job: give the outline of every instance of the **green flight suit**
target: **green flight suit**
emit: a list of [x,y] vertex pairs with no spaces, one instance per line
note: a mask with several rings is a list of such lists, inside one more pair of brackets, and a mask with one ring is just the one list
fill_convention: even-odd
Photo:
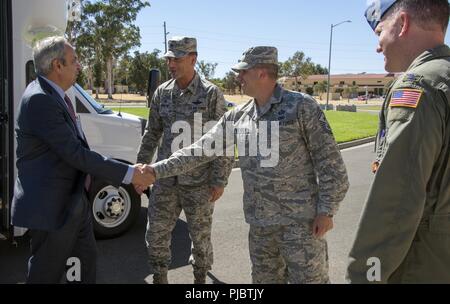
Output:
[[352,283],[369,283],[367,273],[375,264],[368,265],[368,259],[374,257],[379,259],[381,267],[381,283],[450,283],[450,121],[450,49],[446,44],[425,52],[418,56],[405,73],[398,78],[388,92],[380,117],[380,127],[376,158],[381,161],[368,196],[354,243],[349,255],[349,265],[347,271],[347,279]]

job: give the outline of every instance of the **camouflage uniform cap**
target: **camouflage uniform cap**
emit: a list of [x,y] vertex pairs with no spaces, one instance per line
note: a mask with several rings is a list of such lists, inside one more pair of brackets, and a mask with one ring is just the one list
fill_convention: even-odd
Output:
[[178,58],[183,57],[191,53],[197,52],[197,43],[196,38],[188,37],[172,37],[168,42],[168,50],[166,54],[164,54],[164,57],[172,57]]
[[244,52],[242,58],[240,59],[238,64],[232,67],[232,71],[238,72],[241,70],[246,70],[250,69],[254,67],[258,64],[269,64],[278,65],[278,53],[277,48],[268,46],[256,46],[258,47],[253,47]]
[[365,16],[369,24],[374,31],[378,25],[382,18],[397,1],[398,0],[372,0],[367,9],[366,8]]

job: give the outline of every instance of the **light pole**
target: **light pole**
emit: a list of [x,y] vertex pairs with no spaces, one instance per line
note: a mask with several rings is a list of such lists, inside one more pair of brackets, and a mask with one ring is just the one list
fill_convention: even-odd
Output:
[[[170,32],[167,32],[166,24],[165,20],[163,25],[164,29],[164,41],[165,49],[165,53],[167,53],[167,37],[169,33]],[[166,63],[167,67],[165,73],[165,77],[167,81],[168,79],[168,66],[166,61]]]
[[368,86],[365,86],[365,90],[366,96],[365,94],[366,99],[365,97],[365,103],[368,104]]
[[330,35],[330,40],[329,57],[328,72],[327,91],[327,96],[326,109],[324,110],[328,110],[329,99],[330,89],[330,83],[331,65],[331,58],[332,44],[333,28],[338,26],[344,23],[350,23],[351,21],[352,20],[347,20],[336,24],[331,24]]

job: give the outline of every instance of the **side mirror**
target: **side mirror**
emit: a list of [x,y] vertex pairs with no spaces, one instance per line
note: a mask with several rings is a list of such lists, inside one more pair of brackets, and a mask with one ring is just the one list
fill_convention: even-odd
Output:
[[149,76],[147,92],[147,107],[150,107],[150,103],[153,95],[160,83],[160,71],[157,69],[151,69],[149,72]]

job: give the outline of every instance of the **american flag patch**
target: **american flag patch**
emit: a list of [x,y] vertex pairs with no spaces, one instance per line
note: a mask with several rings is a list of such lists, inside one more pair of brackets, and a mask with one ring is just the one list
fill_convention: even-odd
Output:
[[402,107],[417,108],[419,102],[422,95],[423,91],[419,90],[409,89],[404,89],[400,90],[395,90],[392,95],[390,102],[390,107]]

